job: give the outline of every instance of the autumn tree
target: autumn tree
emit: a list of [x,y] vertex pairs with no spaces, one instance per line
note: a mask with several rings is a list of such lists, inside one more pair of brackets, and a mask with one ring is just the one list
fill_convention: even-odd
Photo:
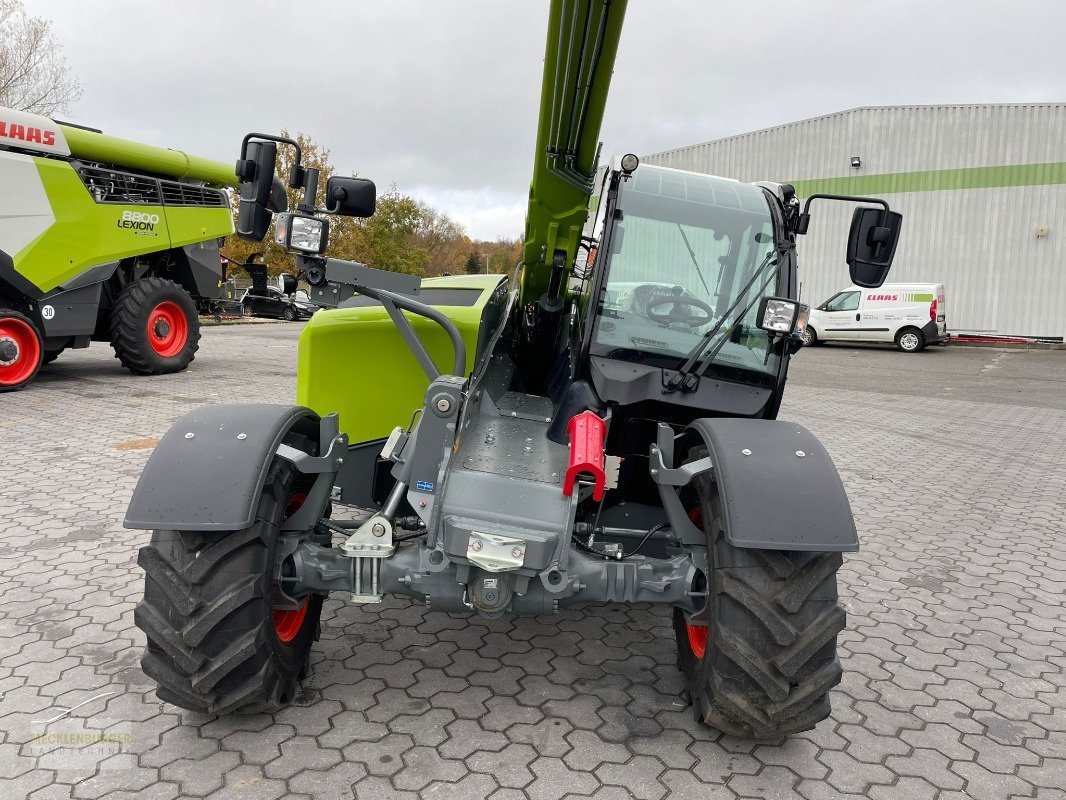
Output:
[[21,0],[0,0],[0,106],[46,115],[65,110],[81,96],[81,88],[62,55],[62,48],[52,33],[50,21],[28,15]]
[[466,261],[465,266],[465,272],[468,274],[480,274],[482,270],[481,267],[481,258],[477,251],[472,251]]

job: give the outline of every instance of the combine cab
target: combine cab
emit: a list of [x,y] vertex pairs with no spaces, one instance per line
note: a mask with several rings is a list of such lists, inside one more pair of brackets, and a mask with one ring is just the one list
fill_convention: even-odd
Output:
[[223,274],[218,249],[221,239],[233,232],[229,198],[221,187],[237,184],[231,167],[175,151],[135,143],[31,114],[0,108],[0,277],[0,392],[21,388],[67,348],[88,346],[91,341],[109,341],[123,365],[138,375],[183,371],[195,357],[199,338],[197,310],[219,295]]

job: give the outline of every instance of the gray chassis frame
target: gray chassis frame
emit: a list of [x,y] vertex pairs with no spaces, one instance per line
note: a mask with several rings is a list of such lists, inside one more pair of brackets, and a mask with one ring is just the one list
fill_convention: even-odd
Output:
[[[423,406],[407,430],[397,428],[382,448],[396,482],[382,507],[353,522],[324,519],[349,447],[334,414],[323,418],[302,407],[258,404],[204,407],[190,413],[169,431],[152,454],[134,493],[124,525],[129,528],[229,532],[250,526],[271,460],[282,457],[315,480],[301,509],[282,523],[281,603],[313,593],[350,592],[354,602],[377,602],[387,593],[407,594],[445,611],[473,610],[485,616],[551,613],[562,605],[586,601],[645,602],[678,606],[698,619],[707,599],[698,576],[708,570],[706,534],[690,521],[677,493],[699,476],[709,476],[718,486],[720,524],[727,541],[738,547],[781,550],[854,551],[859,547],[850,506],[833,462],[815,437],[798,425],[770,420],[706,418],[688,426],[704,442],[708,455],[679,466],[675,464],[675,431],[660,424],[648,466],[663,508],[645,507],[668,532],[664,558],[636,555],[614,560],[572,548],[578,504],[593,491],[581,481],[570,498],[560,491],[569,448],[546,439],[552,411],[534,398],[508,391],[510,360],[493,350],[504,326],[495,333],[469,383],[460,376],[467,360],[458,331],[442,313],[417,301],[418,280],[330,259],[318,263],[327,278],[316,289],[316,301],[338,303],[356,291],[383,303],[430,379]],[[449,333],[455,349],[455,374],[441,374],[399,308],[433,319]],[[292,431],[315,443],[312,454],[283,442]],[[620,536],[642,536],[646,528],[610,528]],[[396,518],[405,498],[417,517]],[[510,445],[525,441],[524,460]],[[329,546],[336,536],[347,537],[340,547]]]

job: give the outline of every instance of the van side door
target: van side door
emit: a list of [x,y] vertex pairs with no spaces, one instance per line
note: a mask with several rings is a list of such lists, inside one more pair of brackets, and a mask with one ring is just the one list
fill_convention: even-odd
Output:
[[856,290],[842,291],[825,302],[822,317],[822,325],[824,329],[826,339],[851,340],[858,338],[858,331],[861,315],[859,310],[860,298],[860,292]]

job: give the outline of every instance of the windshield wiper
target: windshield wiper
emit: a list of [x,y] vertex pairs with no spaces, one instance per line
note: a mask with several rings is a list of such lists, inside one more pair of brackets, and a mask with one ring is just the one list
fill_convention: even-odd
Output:
[[697,272],[699,278],[707,295],[710,295],[710,291],[702,272],[690,243],[680,223],[677,226],[688,251],[693,264]]
[[[680,363],[674,376],[663,384],[664,392],[669,393],[679,390],[689,392],[694,391],[698,384],[698,369],[717,354],[726,341],[725,336],[710,353],[708,358],[703,357],[704,351],[730,318],[730,314],[739,306],[755,283],[770,267],[778,264],[781,256],[794,245],[789,243],[769,252],[730,306],[714,326],[703,335],[700,340]],[[728,327],[730,332],[760,297],[775,275],[771,272],[770,276],[766,278],[755,297],[732,321]]]

